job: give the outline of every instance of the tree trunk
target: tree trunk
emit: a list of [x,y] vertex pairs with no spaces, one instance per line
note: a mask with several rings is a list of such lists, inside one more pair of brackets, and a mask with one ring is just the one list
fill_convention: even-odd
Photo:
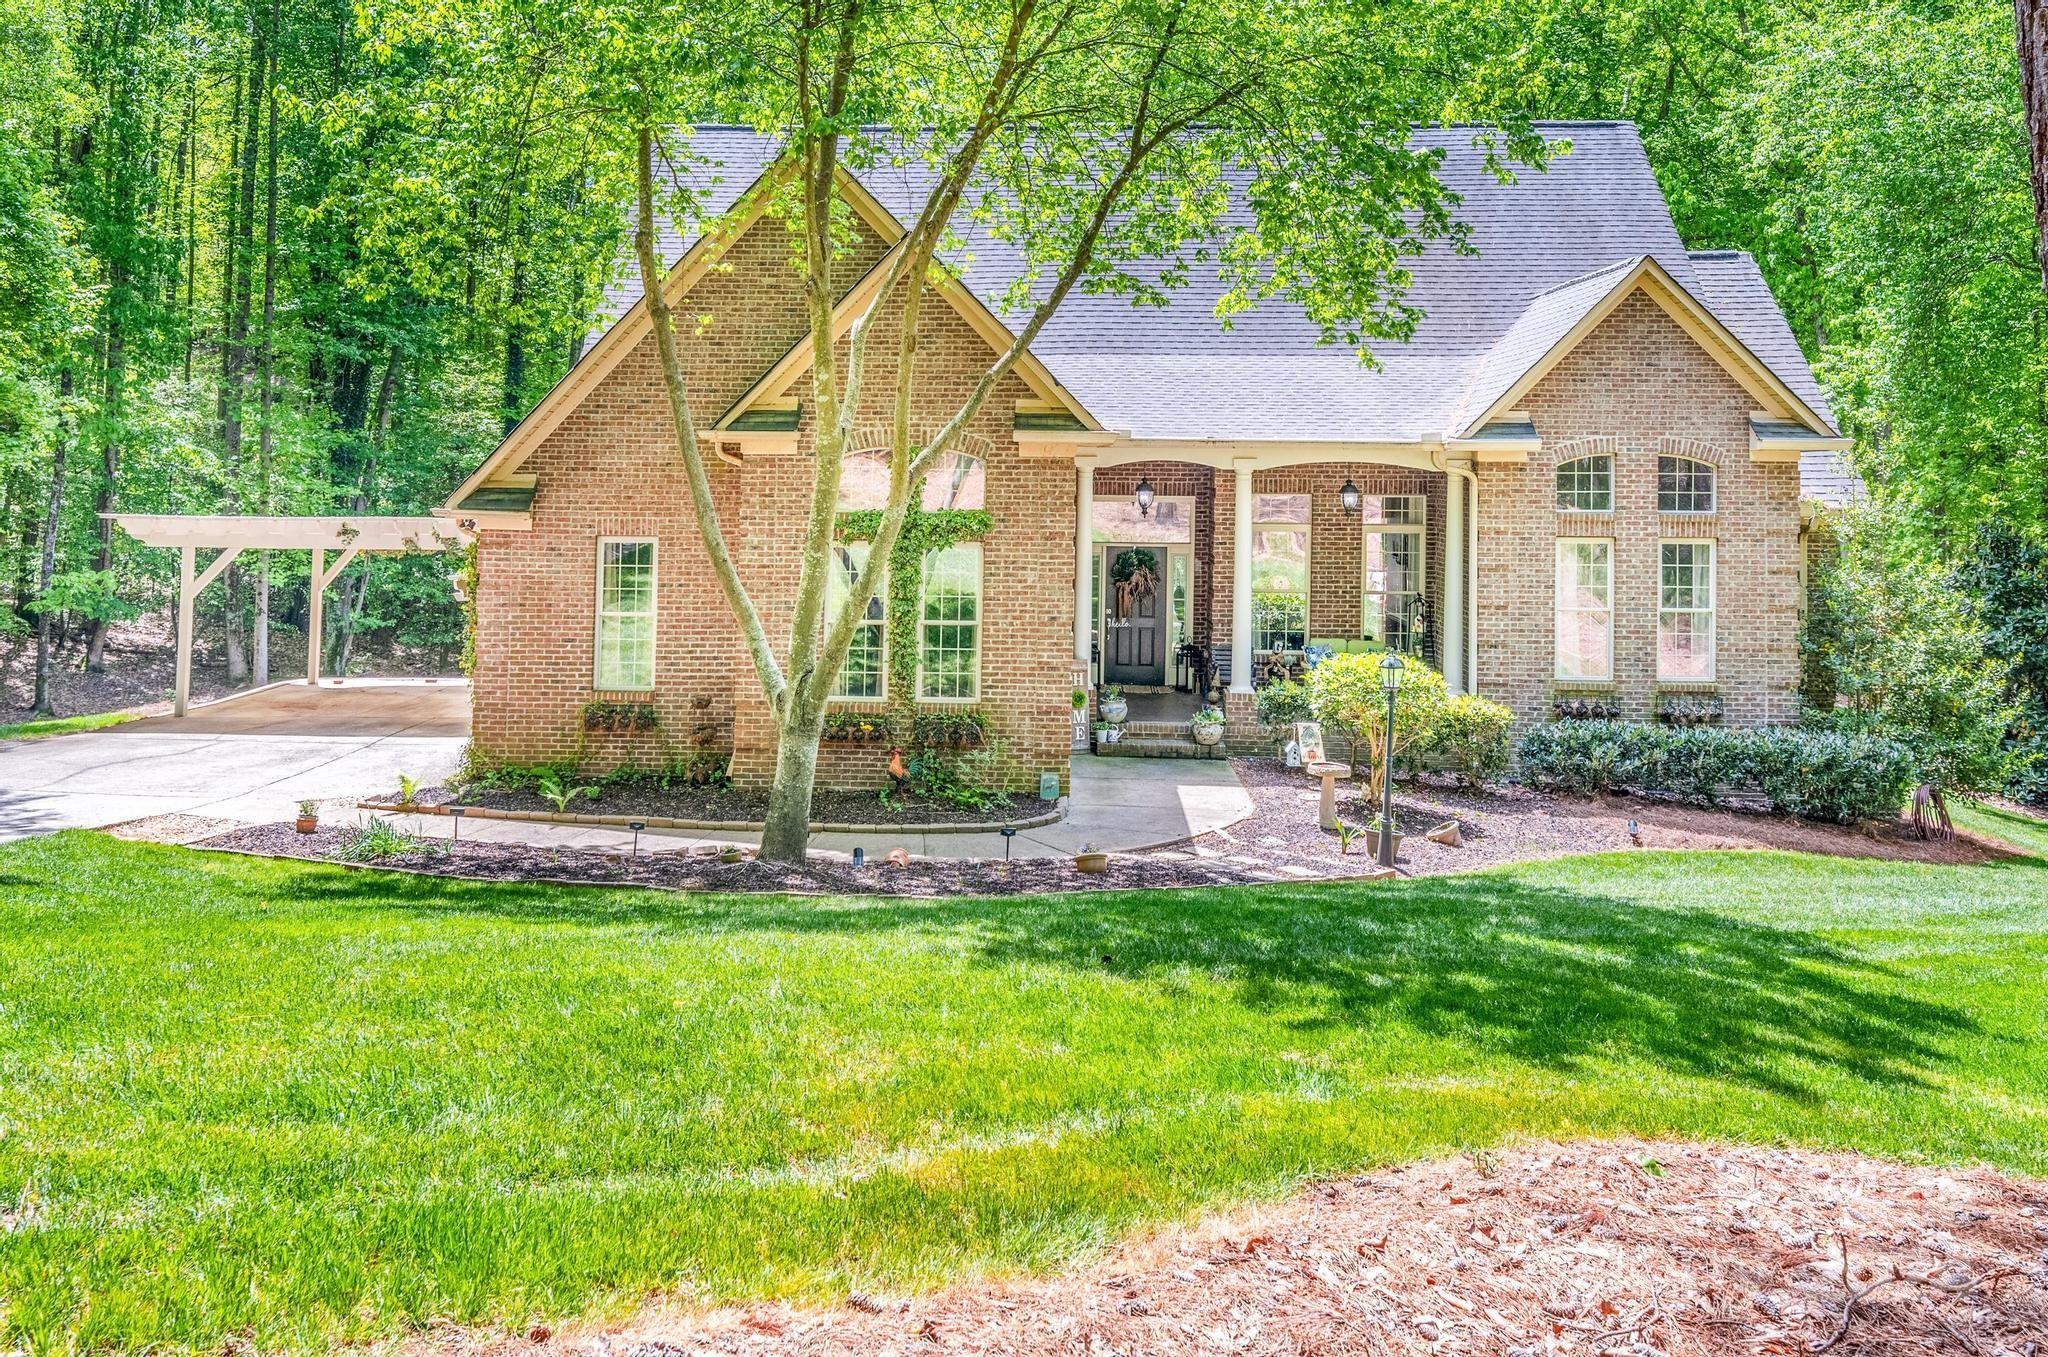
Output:
[[809,824],[822,729],[822,712],[793,711],[790,722],[779,722],[775,776],[770,791],[759,853],[764,860],[782,862],[803,862],[807,855]]
[[[117,264],[110,272],[111,285],[108,303],[108,325],[104,379],[104,404],[106,427],[102,434],[101,480],[96,500],[96,529],[98,541],[94,569],[103,573],[112,569],[112,521],[106,516],[113,508],[120,458],[119,432],[123,415],[125,379],[125,341],[121,325],[122,294],[126,285],[126,269]],[[95,673],[105,672],[104,654],[108,628],[106,620],[94,619],[88,625],[87,671]]]
[[[68,446],[68,404],[72,394],[72,373],[68,364],[60,373],[59,394],[60,402],[58,435],[53,455],[50,492],[42,537],[36,592],[39,596],[48,590],[54,577],[57,541],[60,528]],[[52,692],[53,616],[46,608],[38,612],[33,704],[34,710],[39,715],[55,715]]]
[[2030,155],[2029,169],[2036,224],[2035,255],[2044,290],[2048,290],[2048,0],[2014,0],[2017,50]]
[[[276,305],[276,263],[278,188],[277,102],[276,93],[278,3],[272,0],[266,86],[267,119],[265,228],[259,378],[258,512],[272,513],[271,480],[273,446],[274,364],[273,330]],[[254,684],[261,686],[270,682],[269,647],[270,613],[270,557],[267,551],[258,553],[256,570],[253,675]]]

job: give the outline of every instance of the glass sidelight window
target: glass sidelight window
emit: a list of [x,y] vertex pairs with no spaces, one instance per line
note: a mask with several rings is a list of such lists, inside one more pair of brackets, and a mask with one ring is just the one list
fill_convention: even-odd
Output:
[[1418,495],[1366,496],[1361,498],[1361,515],[1364,521],[1363,635],[1396,650],[1413,651],[1418,639],[1414,628],[1425,581],[1426,497]]

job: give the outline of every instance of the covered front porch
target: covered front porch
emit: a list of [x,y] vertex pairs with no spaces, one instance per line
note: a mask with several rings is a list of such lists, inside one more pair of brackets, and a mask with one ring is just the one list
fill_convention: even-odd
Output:
[[1234,729],[1252,724],[1256,687],[1304,671],[1307,651],[1396,648],[1441,669],[1453,691],[1465,692],[1476,666],[1471,618],[1476,486],[1469,463],[1411,447],[1363,448],[1355,444],[1256,448],[1198,445],[1106,448],[1076,457],[1075,660],[1095,687],[1120,686],[1132,700],[1132,719],[1171,720],[1211,701],[1225,708]]

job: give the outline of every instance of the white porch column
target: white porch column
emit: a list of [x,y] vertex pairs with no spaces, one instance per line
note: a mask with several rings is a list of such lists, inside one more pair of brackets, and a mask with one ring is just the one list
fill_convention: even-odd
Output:
[[1466,610],[1466,562],[1464,520],[1465,483],[1454,470],[1446,476],[1447,503],[1445,529],[1446,552],[1440,650],[1447,684],[1452,693],[1470,692],[1465,665],[1464,642]]
[[193,643],[196,548],[190,546],[180,547],[175,659],[174,717],[182,717],[186,714],[191,683],[191,656]]
[[323,608],[324,594],[323,579],[326,556],[325,548],[313,548],[311,555],[311,569],[309,577],[309,599],[307,637],[307,684],[317,686],[320,676],[323,629]]
[[1254,691],[1252,670],[1253,656],[1252,582],[1253,524],[1252,460],[1240,458],[1234,460],[1235,521],[1234,528],[1231,692],[1249,694]]
[[1093,636],[1093,604],[1092,585],[1093,563],[1092,524],[1094,462],[1088,457],[1076,461],[1077,481],[1075,548],[1074,659],[1085,673],[1090,662]]

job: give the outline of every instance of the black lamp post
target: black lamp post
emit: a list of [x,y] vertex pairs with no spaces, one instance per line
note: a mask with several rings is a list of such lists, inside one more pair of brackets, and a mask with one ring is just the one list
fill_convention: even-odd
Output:
[[1142,517],[1148,517],[1156,495],[1155,489],[1148,478],[1141,478],[1135,490],[1135,499]]
[[1353,515],[1359,512],[1361,500],[1361,492],[1354,482],[1348,478],[1339,491],[1340,505],[1345,516]]
[[1404,665],[1399,655],[1389,649],[1379,664],[1380,681],[1386,700],[1385,728],[1383,733],[1382,800],[1377,860],[1380,866],[1392,868],[1395,860],[1394,840],[1396,831],[1394,822],[1392,759],[1394,744],[1397,693],[1401,683]]

